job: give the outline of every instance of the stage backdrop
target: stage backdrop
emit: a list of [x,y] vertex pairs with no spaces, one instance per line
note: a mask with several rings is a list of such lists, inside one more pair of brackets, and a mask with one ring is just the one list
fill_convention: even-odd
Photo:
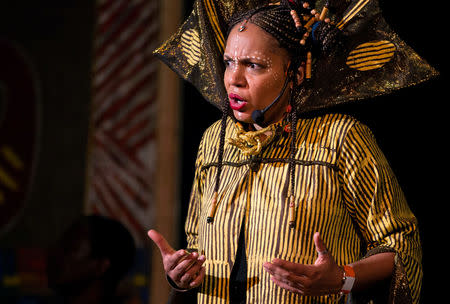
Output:
[[130,283],[140,290],[139,300],[143,303],[149,302],[150,248],[146,232],[152,224],[156,170],[156,145],[157,83],[157,63],[151,52],[157,45],[159,24],[158,17],[158,1],[138,0],[98,0],[95,9],[96,14],[93,41],[92,82],[92,98],[87,162],[87,179],[85,203],[85,214],[98,214],[119,220],[126,226],[133,236],[142,257],[135,266],[136,273],[132,274]]
[[97,15],[94,39],[91,118],[88,160],[87,196],[86,207],[87,212],[100,214],[118,219],[128,227],[141,247],[147,239],[146,232],[151,222],[156,156],[155,136],[156,120],[156,93],[157,63],[151,52],[157,46],[158,24],[158,2],[145,0],[124,1],[110,0],[97,1]]

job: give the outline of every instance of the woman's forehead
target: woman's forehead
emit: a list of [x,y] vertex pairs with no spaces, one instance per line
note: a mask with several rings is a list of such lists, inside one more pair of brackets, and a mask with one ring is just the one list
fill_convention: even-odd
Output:
[[251,23],[246,23],[243,31],[239,31],[240,24],[236,25],[230,32],[227,41],[224,55],[229,57],[256,56],[270,58],[277,56],[281,56],[280,48],[275,38],[257,26]]

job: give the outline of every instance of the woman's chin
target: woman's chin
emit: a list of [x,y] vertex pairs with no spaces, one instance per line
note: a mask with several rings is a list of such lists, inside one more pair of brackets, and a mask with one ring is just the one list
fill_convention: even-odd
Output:
[[251,117],[251,114],[245,112],[241,112],[236,110],[233,110],[234,117],[239,121],[245,123],[253,123],[253,121]]

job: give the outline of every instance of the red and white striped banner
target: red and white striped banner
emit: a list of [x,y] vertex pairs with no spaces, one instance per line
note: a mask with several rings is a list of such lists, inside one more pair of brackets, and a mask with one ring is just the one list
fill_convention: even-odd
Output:
[[146,236],[145,229],[151,224],[152,204],[154,192],[152,188],[155,175],[156,149],[155,151],[156,95],[157,63],[151,52],[157,46],[158,24],[158,0],[97,0],[97,16],[94,40],[92,92],[91,137],[88,161],[87,212],[105,215],[117,219],[127,226],[139,245]]

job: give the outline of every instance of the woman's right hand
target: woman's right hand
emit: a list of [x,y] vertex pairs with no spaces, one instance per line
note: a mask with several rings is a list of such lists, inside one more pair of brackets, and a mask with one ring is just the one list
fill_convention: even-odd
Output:
[[197,287],[203,282],[205,275],[205,267],[202,266],[206,259],[203,255],[199,256],[197,252],[190,253],[183,249],[176,251],[172,248],[161,234],[154,230],[149,230],[148,235],[158,247],[161,253],[162,258],[165,271],[168,277],[176,284],[179,289],[189,289]]

